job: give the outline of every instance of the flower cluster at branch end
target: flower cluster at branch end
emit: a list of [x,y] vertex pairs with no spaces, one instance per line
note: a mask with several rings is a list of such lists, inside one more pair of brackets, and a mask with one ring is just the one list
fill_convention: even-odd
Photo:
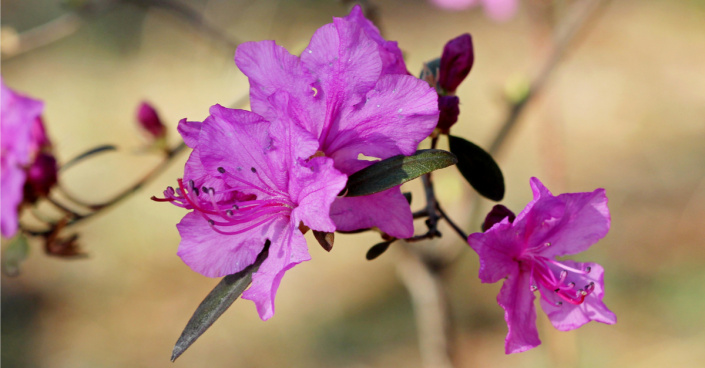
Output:
[[0,225],[2,236],[11,237],[16,233],[18,228],[19,208],[23,202],[32,203],[42,196],[46,196],[51,188],[57,181],[57,164],[51,149],[51,144],[46,133],[41,117],[43,102],[20,94],[8,88],[0,78],[1,100],[0,114],[1,144],[1,188],[2,198],[0,205]]
[[[348,176],[374,163],[360,158],[359,154],[384,159],[401,154],[410,155],[416,151],[418,144],[430,134],[436,126],[439,114],[437,95],[428,84],[408,74],[396,43],[384,40],[375,26],[362,15],[360,7],[356,6],[346,18],[334,18],[334,22],[318,29],[299,58],[272,41],[250,42],[238,46],[235,58],[236,63],[249,79],[252,110],[268,119],[281,113],[271,102],[271,96],[279,92],[286,92],[291,98],[289,114],[297,120],[303,128],[315,136],[318,142],[318,150],[334,160],[336,168]],[[339,230],[348,231],[376,227],[394,237],[407,238],[413,235],[413,219],[408,203],[398,187],[368,196],[336,199],[330,213]]]
[[[330,205],[345,185],[346,176],[333,168],[333,160],[323,157],[313,157],[318,145],[314,136],[298,127],[287,114],[272,117],[271,123],[253,112],[229,109],[216,105],[210,109],[210,115],[203,123],[181,120],[179,130],[185,141],[193,150],[185,167],[184,177],[178,181],[178,188],[168,188],[164,192],[165,198],[156,200],[169,202],[192,211],[184,217],[177,226],[181,236],[178,254],[193,270],[210,277],[220,277],[239,272],[254,262],[268,239],[271,243],[267,258],[253,276],[252,286],[243,294],[243,298],[254,301],[261,319],[266,320],[274,314],[274,298],[281,279],[287,270],[299,263],[310,259],[303,234],[299,229],[302,223],[312,229],[325,232],[335,232],[335,226],[329,215]],[[272,97],[272,103],[283,111],[287,111],[288,96],[280,94]]]
[[478,253],[480,260],[479,277],[483,283],[493,283],[506,278],[496,301],[504,308],[509,331],[505,343],[506,354],[526,351],[540,344],[535,322],[534,292],[539,291],[541,297],[540,304],[556,329],[563,331],[575,329],[590,321],[596,321],[608,324],[616,324],[616,316],[603,304],[603,267],[594,263],[581,263],[568,260],[558,261],[556,257],[582,252],[607,234],[611,222],[605,192],[601,189],[586,193],[567,193],[554,197],[537,178],[532,178],[531,182],[534,198],[512,223],[508,217],[496,223],[486,232],[471,234],[468,239],[470,247]]

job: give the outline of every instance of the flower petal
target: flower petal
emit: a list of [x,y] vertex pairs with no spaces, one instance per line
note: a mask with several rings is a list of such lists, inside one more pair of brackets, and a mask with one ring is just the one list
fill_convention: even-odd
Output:
[[[212,176],[224,179],[229,186],[247,193],[273,194],[270,189],[277,190],[286,188],[287,174],[277,167],[273,167],[270,160],[267,156],[272,148],[272,140],[269,134],[270,123],[266,121],[260,116],[249,111],[230,109],[215,104],[210,110],[211,115],[207,118],[202,127],[198,145],[201,161],[205,170]],[[224,173],[219,172],[220,167],[224,169]]]
[[330,215],[331,205],[345,185],[348,178],[333,167],[333,159],[317,157],[304,165],[296,165],[292,171],[292,180],[290,184],[290,192],[294,201],[299,206],[292,211],[292,217],[300,220],[311,229],[326,232],[333,232],[337,229]]
[[263,248],[266,239],[271,238],[275,232],[277,223],[267,223],[244,233],[233,235],[223,235],[213,230],[203,216],[195,212],[191,212],[185,216],[177,226],[181,236],[181,240],[177,254],[193,270],[207,277],[221,277],[238,272],[252,264]]
[[487,231],[483,233],[473,233],[468,238],[468,242],[471,248],[478,254],[480,263],[479,277],[483,283],[494,283],[504,278],[510,274],[516,273],[519,267],[518,263],[515,259],[523,252],[524,248],[523,244],[517,236],[508,218],[505,218]]
[[555,197],[534,177],[531,182],[535,198],[520,215],[522,219],[520,224],[519,217],[514,222],[517,227],[526,231],[525,240],[529,247],[544,244],[551,244],[546,247],[540,247],[540,255],[549,258],[565,255],[574,254],[584,251],[608,233],[611,221],[604,189],[598,189],[592,192],[580,193],[566,193]]
[[[313,104],[322,104],[321,98],[315,99],[316,92],[313,88],[316,78],[303,68],[298,57],[291,54],[283,47],[278,45],[273,41],[263,41],[259,42],[246,42],[237,47],[235,58],[235,62],[242,72],[248,77],[250,85],[250,102],[252,111],[259,114],[269,121],[273,121],[278,115],[269,98],[278,91],[286,91],[297,106],[302,106],[295,111],[306,115],[298,117],[300,121],[307,122],[317,121],[319,125],[324,121],[325,107],[315,108]],[[317,130],[320,132],[320,125]]]
[[506,354],[519,353],[533,348],[541,344],[535,322],[536,320],[536,314],[533,302],[535,297],[530,287],[530,273],[517,270],[512,272],[504,283],[497,298],[498,303],[505,311],[505,317],[508,327],[508,332],[505,342],[505,350]]
[[329,135],[323,146],[326,153],[335,159],[337,168],[340,160],[357,160],[358,154],[385,159],[399,154],[410,155],[414,153],[419,143],[432,132],[438,121],[439,112],[436,91],[425,82],[411,76],[391,75],[380,78],[374,89],[367,93],[367,100],[362,107],[348,107],[341,118],[329,130],[336,133]]
[[377,227],[385,233],[398,238],[410,238],[413,234],[413,217],[408,202],[401,192],[400,186],[367,196],[353,197],[343,197],[337,198],[331,207],[331,217],[340,231],[351,231],[368,228]]
[[382,74],[409,74],[403,59],[402,53],[395,41],[387,41],[382,37],[378,28],[369,20],[364,15],[360,5],[356,5],[352,9],[349,15],[342,19],[353,22],[364,30],[365,34],[378,44],[379,53],[382,61]]
[[182,137],[186,145],[192,149],[197,147],[200,131],[202,126],[202,122],[188,121],[184,118],[179,121],[177,128],[178,131]]
[[563,331],[573,330],[591,321],[595,321],[607,324],[616,324],[616,315],[608,309],[602,301],[604,295],[603,282],[604,269],[599,264],[593,263],[581,263],[568,260],[559,262],[569,267],[583,271],[590,267],[590,272],[583,275],[577,274],[573,272],[569,272],[565,283],[571,282],[575,283],[577,288],[581,288],[593,281],[595,286],[594,291],[585,297],[583,303],[576,305],[564,302],[560,305],[556,305],[561,299],[555,295],[552,290],[540,289],[542,294],[541,303],[542,308],[547,315],[556,329]]
[[0,228],[2,235],[8,238],[14,236],[18,228],[18,207],[22,201],[23,197],[23,187],[26,177],[25,171],[13,162],[5,162],[5,158],[3,158],[2,166],[2,173],[0,177],[0,190],[2,194],[2,199],[0,202]]
[[253,276],[252,286],[242,294],[242,298],[252,300],[256,305],[260,318],[265,321],[273,316],[275,308],[274,301],[278,287],[285,272],[297,264],[310,259],[305,239],[296,225],[279,221],[276,223],[277,231],[272,238],[267,258]]

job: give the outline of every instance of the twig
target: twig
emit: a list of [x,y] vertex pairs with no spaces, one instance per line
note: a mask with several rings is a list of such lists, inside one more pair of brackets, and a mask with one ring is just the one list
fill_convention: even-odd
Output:
[[463,241],[467,241],[468,237],[468,235],[458,226],[453,222],[450,218],[442,209],[438,203],[437,205],[437,209],[443,219],[445,219],[448,223],[461,238]]
[[524,98],[510,106],[509,111],[505,120],[494,139],[488,151],[490,154],[495,155],[500,149],[510,132],[515,126],[524,110],[535,98],[541,91],[546,84],[549,78],[555,70],[557,65],[566,54],[570,47],[575,46],[579,35],[585,35],[590,25],[594,24],[599,14],[598,10],[604,9],[609,0],[584,0],[573,5],[573,8],[563,25],[558,27],[555,39],[556,39],[555,46],[551,53],[544,63],[537,76],[532,82],[528,91]]

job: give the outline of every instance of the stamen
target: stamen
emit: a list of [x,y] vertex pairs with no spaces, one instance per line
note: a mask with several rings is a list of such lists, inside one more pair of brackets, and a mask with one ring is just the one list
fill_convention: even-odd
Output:
[[589,273],[591,272],[591,268],[589,265],[587,268],[586,266],[585,273]]
[[221,174],[226,172],[226,170],[222,167],[218,167],[217,169]]
[[253,173],[257,173],[257,170],[253,167],[251,167],[251,172]]

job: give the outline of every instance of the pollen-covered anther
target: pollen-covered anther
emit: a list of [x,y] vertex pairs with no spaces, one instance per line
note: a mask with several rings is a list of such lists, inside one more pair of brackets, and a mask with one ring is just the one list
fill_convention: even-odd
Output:
[[219,167],[217,168],[218,172],[222,174],[226,172],[226,171],[223,167]]

